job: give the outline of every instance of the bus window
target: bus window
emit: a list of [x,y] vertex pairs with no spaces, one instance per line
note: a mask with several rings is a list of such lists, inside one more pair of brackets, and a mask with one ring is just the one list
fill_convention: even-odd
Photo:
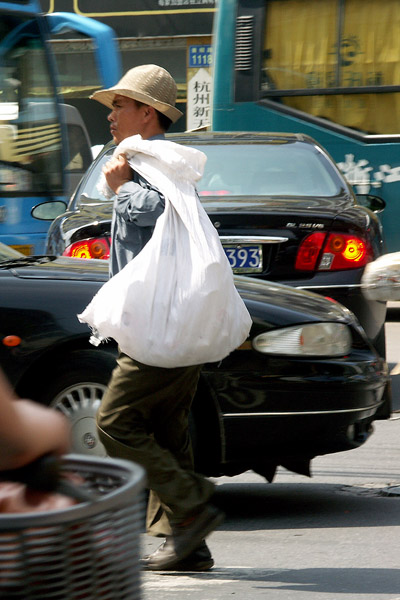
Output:
[[261,82],[261,96],[266,97],[279,92],[279,101],[288,106],[368,134],[386,134],[400,131],[400,95],[393,92],[392,86],[398,85],[398,58],[400,50],[400,3],[396,0],[388,0],[384,2],[367,2],[361,0],[269,0],[266,5]]
[[44,47],[35,21],[21,17],[3,16],[0,22],[0,133],[0,195],[16,192],[28,192],[37,194],[61,192],[62,188],[61,134],[58,114],[52,85],[48,71]]

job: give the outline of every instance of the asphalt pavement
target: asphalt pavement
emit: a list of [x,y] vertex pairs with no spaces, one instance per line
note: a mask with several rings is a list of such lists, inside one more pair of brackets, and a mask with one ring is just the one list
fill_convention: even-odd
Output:
[[[252,471],[232,478],[218,478],[215,502],[226,512],[226,521],[208,538],[216,566],[207,573],[143,573],[143,600],[400,600],[400,538],[399,497],[390,492],[400,486],[400,415],[391,420],[378,422],[371,438],[359,449],[316,458],[313,462],[311,479],[280,469],[273,484],[268,484]],[[151,552],[161,541],[143,535],[143,550]]]
[[[226,513],[226,521],[208,538],[216,566],[207,573],[143,573],[141,600],[400,600],[400,443],[400,303],[390,303],[387,322],[387,358],[392,375],[394,395],[392,420],[376,422],[374,434],[363,446],[355,450],[318,457],[312,462],[312,479],[280,469],[271,485],[252,471],[232,478],[224,477],[216,479],[217,489],[214,502]],[[161,541],[142,534],[142,553],[152,552]]]

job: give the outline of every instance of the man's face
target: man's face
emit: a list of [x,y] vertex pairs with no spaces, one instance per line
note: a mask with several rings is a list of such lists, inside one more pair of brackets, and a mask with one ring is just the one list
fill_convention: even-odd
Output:
[[120,95],[115,95],[113,102],[113,109],[107,118],[110,122],[110,131],[115,143],[118,144],[127,137],[138,134],[143,134],[144,122],[143,120],[146,108],[144,105],[138,107],[133,99]]

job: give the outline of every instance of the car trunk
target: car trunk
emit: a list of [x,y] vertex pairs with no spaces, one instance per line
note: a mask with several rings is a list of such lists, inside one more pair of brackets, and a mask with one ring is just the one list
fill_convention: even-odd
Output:
[[[295,271],[295,263],[298,250],[301,244],[307,236],[315,232],[330,232],[336,215],[332,212],[333,199],[312,199],[305,208],[304,198],[299,199],[285,198],[234,198],[224,203],[221,211],[221,199],[217,203],[212,199],[202,197],[202,202],[211,220],[218,231],[224,246],[230,249],[229,258],[235,273],[250,274],[281,281],[296,278],[300,280],[310,278],[310,272]],[[259,247],[261,263],[255,269],[251,263],[242,263],[241,257],[246,249],[252,248],[256,254]],[[337,210],[345,210],[347,203],[342,201],[336,206]]]

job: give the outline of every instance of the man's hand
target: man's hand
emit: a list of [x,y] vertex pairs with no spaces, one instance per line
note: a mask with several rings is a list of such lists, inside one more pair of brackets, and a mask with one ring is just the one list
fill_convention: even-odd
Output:
[[0,369],[0,470],[18,468],[31,462],[45,454],[64,454],[70,450],[70,424],[64,415],[54,409],[49,408],[28,400],[18,400],[14,392]]
[[103,168],[103,172],[110,188],[118,195],[121,186],[125,183],[132,180],[132,170],[124,154],[120,154],[118,157],[114,157],[109,160]]

